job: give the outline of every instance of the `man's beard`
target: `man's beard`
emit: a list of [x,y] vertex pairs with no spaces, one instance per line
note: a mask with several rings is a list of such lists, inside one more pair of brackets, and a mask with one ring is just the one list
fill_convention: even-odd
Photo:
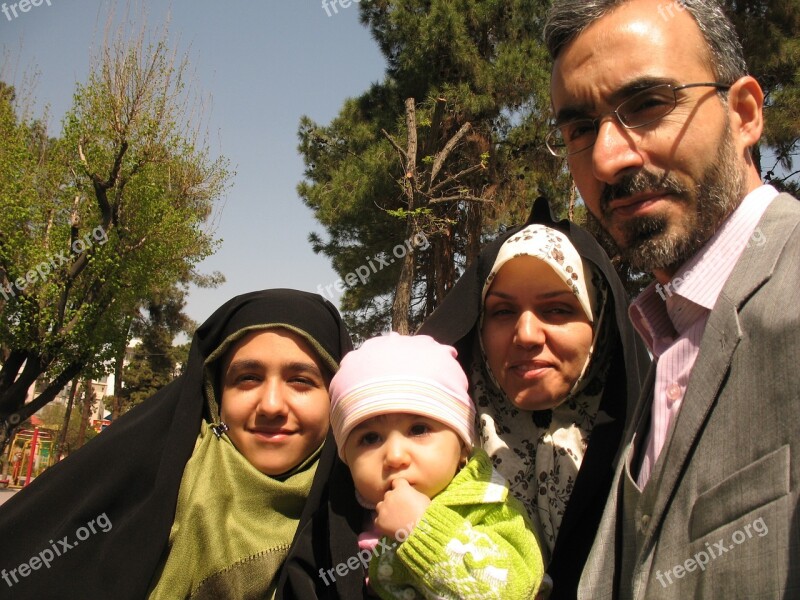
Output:
[[732,213],[744,197],[744,176],[738,163],[729,127],[725,127],[717,154],[694,189],[690,189],[669,172],[659,175],[646,170],[624,176],[620,182],[605,187],[600,198],[600,226],[611,236],[612,214],[608,206],[612,200],[654,191],[672,194],[671,202],[683,204],[687,210],[671,219],[665,214],[630,218],[619,224],[619,228],[613,240],[621,257],[636,270],[649,271],[679,267],[703,247],[714,234],[723,220]]

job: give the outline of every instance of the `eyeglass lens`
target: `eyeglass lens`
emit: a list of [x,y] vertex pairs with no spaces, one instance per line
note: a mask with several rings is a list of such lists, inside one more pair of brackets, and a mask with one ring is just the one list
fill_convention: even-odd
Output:
[[[636,93],[621,103],[614,111],[623,125],[627,128],[641,127],[662,118],[674,109],[676,104],[675,89],[670,85],[666,84],[649,88]],[[578,152],[593,145],[596,139],[598,120],[586,118],[569,122],[554,130],[549,134],[547,142],[552,151],[556,154],[564,155]]]

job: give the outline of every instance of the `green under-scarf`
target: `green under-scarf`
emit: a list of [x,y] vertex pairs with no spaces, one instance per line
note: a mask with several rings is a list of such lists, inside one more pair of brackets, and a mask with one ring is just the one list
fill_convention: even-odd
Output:
[[289,549],[311,486],[318,462],[319,450],[292,471],[278,479],[262,474],[237,450],[226,436],[218,438],[212,432],[208,423],[203,422],[194,451],[186,466],[181,482],[175,518],[170,534],[168,554],[148,597],[152,600],[174,600],[180,598],[249,599],[273,597],[275,585],[275,577]]

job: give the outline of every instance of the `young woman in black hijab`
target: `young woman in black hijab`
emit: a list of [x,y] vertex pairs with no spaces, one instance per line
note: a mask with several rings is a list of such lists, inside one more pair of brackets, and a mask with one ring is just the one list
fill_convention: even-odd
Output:
[[481,444],[492,457],[498,471],[509,480],[513,493],[526,505],[546,556],[546,570],[554,585],[550,598],[575,598],[579,577],[589,551],[605,504],[624,427],[636,403],[650,358],[629,324],[627,295],[607,256],[591,235],[570,221],[554,222],[545,200],[538,200],[527,225],[506,232],[486,247],[419,331],[456,348],[463,368],[470,377],[472,395],[478,410],[476,426]]
[[[196,332],[183,375],[123,417],[85,447],[52,468],[6,503],[0,512],[0,598],[140,599],[145,598],[266,598],[275,591],[278,569],[292,546],[295,531],[307,527],[317,506],[328,506],[329,480],[336,456],[336,445],[326,438],[328,413],[327,385],[342,356],[351,348],[350,338],[334,306],[319,296],[292,290],[270,290],[241,295],[224,304]],[[344,518],[359,519],[361,514],[347,515],[354,508],[345,504],[340,511]]]

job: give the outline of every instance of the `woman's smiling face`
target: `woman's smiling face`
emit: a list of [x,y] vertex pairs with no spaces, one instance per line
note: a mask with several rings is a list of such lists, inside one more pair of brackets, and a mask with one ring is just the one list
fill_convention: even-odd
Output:
[[559,405],[566,397],[580,376],[588,357],[592,342],[592,326],[578,299],[564,282],[545,262],[531,256],[518,256],[504,264],[494,279],[486,295],[481,333],[483,345],[490,370],[509,399],[519,408],[526,410],[547,410]]
[[303,462],[321,445],[328,430],[329,397],[322,362],[303,338],[287,329],[278,328],[247,334],[228,351],[222,374],[221,418],[229,427],[227,435],[242,455],[262,473],[272,476],[283,474]]

